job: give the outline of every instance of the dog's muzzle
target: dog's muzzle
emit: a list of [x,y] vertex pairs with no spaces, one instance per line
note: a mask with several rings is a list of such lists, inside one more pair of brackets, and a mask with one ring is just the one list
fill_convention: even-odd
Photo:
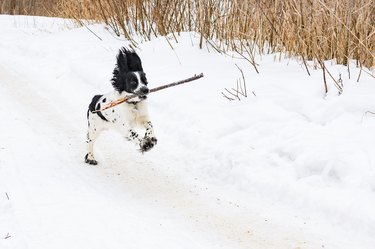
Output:
[[146,94],[147,96],[149,92],[149,89],[146,87],[142,87],[142,89],[141,87],[137,93],[136,93],[139,97],[140,98],[146,98]]
[[135,93],[138,97],[138,98],[142,100],[147,98],[148,93],[149,95],[149,89],[147,87],[143,87],[141,88],[136,92]]
[[146,87],[142,87],[140,90],[140,94],[143,95],[147,95],[149,93],[149,89]]

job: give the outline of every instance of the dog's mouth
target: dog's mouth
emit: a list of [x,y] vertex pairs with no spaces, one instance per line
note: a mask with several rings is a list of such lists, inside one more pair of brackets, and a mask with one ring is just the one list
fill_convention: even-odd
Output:
[[143,87],[136,92],[135,93],[140,100],[142,100],[146,99],[148,94],[149,94],[149,89],[147,87]]
[[144,100],[147,99],[147,94],[142,93],[138,92],[134,92],[134,94],[137,96],[133,99],[136,100],[133,102],[139,102]]
[[129,103],[136,104],[148,98],[147,97],[146,95],[142,95],[134,94],[137,96],[135,98],[131,98],[133,99],[127,102]]

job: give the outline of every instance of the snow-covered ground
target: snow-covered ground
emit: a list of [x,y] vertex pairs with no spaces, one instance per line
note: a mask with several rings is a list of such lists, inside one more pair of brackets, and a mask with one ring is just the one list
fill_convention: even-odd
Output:
[[[90,166],[84,163],[87,107],[93,95],[112,91],[110,80],[118,49],[130,43],[113,35],[102,25],[88,26],[101,40],[85,28],[75,28],[67,21],[49,18],[0,16],[0,249],[33,249],[174,248],[275,248],[279,249],[314,248],[375,248],[375,115],[366,111],[375,112],[375,79],[362,71],[360,83],[356,82],[359,70],[350,65],[351,80],[345,67],[326,63],[334,77],[342,76],[344,91],[340,97],[329,78],[329,95],[325,97],[321,70],[310,69],[311,77],[307,74],[303,64],[293,59],[275,61],[276,55],[257,56],[259,75],[246,61],[219,54],[208,46],[201,50],[197,46],[200,38],[192,33],[182,33],[177,44],[171,38],[172,50],[163,36],[148,42],[140,42],[138,51],[151,88],[203,72],[205,77],[195,82],[161,91],[149,96],[149,109],[158,140],[157,147],[143,155],[131,144],[117,134],[109,132],[100,136],[95,148],[99,166]],[[230,102],[220,94],[226,88],[233,88],[241,75],[235,64],[243,69],[249,94],[247,98]]]

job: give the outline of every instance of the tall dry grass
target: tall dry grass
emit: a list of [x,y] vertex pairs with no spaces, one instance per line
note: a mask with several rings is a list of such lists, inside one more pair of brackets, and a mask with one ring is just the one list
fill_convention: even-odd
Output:
[[55,8],[57,5],[58,0],[0,0],[0,14],[21,15],[29,15],[46,16],[50,16],[56,13]]
[[323,67],[325,60],[335,59],[338,63],[346,65],[349,59],[357,60],[358,66],[375,67],[375,0],[220,0],[151,0],[147,1],[137,0],[1,0],[0,13],[42,15],[56,15],[80,20],[84,19],[99,22],[105,22],[118,36],[123,35],[137,45],[132,38],[135,33],[147,39],[156,36],[171,34],[177,39],[177,33],[185,31],[195,31],[201,35],[201,47],[204,40],[210,43],[220,52],[235,51],[243,58],[251,62],[257,71],[254,59],[255,52],[282,52],[287,55],[298,56],[304,61],[313,60]]
[[183,31],[197,31],[201,36],[201,42],[205,38],[220,51],[234,50],[254,64],[254,52],[282,52],[289,55],[298,56],[304,60],[315,60],[320,63],[326,60],[336,59],[337,63],[346,65],[349,59],[357,60],[358,66],[375,67],[375,1],[371,0],[251,0],[244,1],[234,0],[155,0],[151,1],[131,0],[59,0],[59,14],[68,17],[77,19],[88,19],[106,23],[119,35],[123,35],[131,40],[134,33],[149,39],[153,36],[171,34],[175,35]]

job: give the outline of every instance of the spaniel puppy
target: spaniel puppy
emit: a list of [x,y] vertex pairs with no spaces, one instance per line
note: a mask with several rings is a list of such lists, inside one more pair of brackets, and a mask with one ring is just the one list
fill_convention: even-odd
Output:
[[[102,95],[95,95],[92,100],[88,108],[87,115],[88,122],[87,143],[87,153],[85,157],[85,162],[95,166],[97,162],[94,156],[93,145],[101,132],[108,129],[114,129],[121,133],[124,137],[133,142],[139,147],[141,152],[149,151],[157,143],[152,124],[149,118],[146,99],[149,92],[147,79],[142,67],[141,60],[135,52],[122,47],[117,56],[117,64],[113,72],[113,77],[111,81],[115,91]],[[107,104],[118,99],[133,94],[137,95],[137,97],[118,105],[103,111],[98,111]],[[134,130],[135,126],[145,129],[145,134],[142,136]]]

